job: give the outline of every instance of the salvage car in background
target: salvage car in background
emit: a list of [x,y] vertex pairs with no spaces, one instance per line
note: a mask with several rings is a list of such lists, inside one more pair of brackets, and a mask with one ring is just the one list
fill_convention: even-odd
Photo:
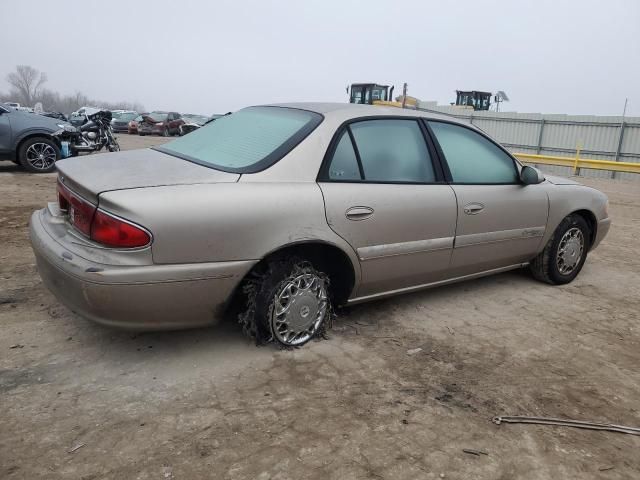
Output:
[[143,113],[137,116],[128,123],[128,133],[131,134],[137,134],[138,132],[138,125],[142,120],[144,115],[148,115],[148,111]]
[[52,137],[52,133],[68,125],[68,123],[58,119],[23,111],[16,110],[9,106],[0,104],[0,160],[10,160],[20,165],[28,171],[35,173],[46,173],[54,170],[56,161],[61,158],[61,145]]
[[142,116],[142,121],[138,122],[138,134],[142,136],[147,135],[160,135],[165,136],[178,135],[180,132],[179,128],[184,122],[179,113],[175,112],[155,111]]
[[113,117],[111,121],[111,125],[113,132],[129,132],[129,122],[139,116],[138,112],[132,111],[124,111]]
[[203,115],[187,114],[183,114],[182,117],[185,123],[179,126],[179,133],[181,136],[191,132],[205,125],[209,121],[211,120],[211,117],[207,117]]
[[107,325],[140,329],[167,329],[215,323],[230,307],[240,308],[243,329],[261,342],[273,340],[287,346],[300,346],[321,332],[331,315],[331,306],[361,302],[528,266],[536,279],[552,284],[568,284],[579,274],[589,251],[597,246],[609,230],[608,199],[601,192],[558,177],[545,177],[537,169],[522,165],[505,149],[471,125],[426,112],[352,104],[293,104],[246,108],[219,119],[183,137],[155,148],[59,161],[58,203],[33,213],[29,228],[39,272],[45,284],[63,303],[82,316]]

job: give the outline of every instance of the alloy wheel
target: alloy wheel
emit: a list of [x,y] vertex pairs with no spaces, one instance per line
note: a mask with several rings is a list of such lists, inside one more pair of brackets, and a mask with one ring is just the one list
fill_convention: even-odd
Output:
[[54,164],[57,156],[54,148],[50,145],[46,143],[34,143],[27,148],[26,153],[26,158],[28,162],[34,169],[41,170],[46,170]]

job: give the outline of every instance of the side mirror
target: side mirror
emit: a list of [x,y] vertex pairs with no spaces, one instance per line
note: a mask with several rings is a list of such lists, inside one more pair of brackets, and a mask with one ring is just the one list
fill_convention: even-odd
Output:
[[520,173],[520,178],[523,184],[527,185],[538,184],[542,183],[545,179],[544,175],[541,171],[536,168],[529,166],[523,166]]

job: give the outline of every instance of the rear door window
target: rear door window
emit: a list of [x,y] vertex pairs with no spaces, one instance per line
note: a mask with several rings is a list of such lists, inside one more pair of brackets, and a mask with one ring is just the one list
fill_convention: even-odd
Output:
[[349,124],[337,144],[328,168],[328,179],[340,181],[365,181],[371,183],[436,183],[436,177],[431,157],[423,134],[417,121],[410,119],[377,119],[360,121]]
[[349,132],[345,130],[342,135],[335,149],[329,171],[329,178],[333,180],[349,180],[353,181],[362,179],[357,159],[353,145],[349,135]]

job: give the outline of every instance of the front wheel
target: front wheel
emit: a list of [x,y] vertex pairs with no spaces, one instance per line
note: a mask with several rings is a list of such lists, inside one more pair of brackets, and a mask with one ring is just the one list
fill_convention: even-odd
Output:
[[119,144],[115,138],[112,138],[108,146],[108,150],[111,152],[116,152],[120,151],[120,147]]
[[61,158],[61,153],[59,148],[56,143],[49,139],[44,137],[34,137],[25,141],[21,146],[18,153],[18,158],[20,165],[28,171],[34,173],[48,173],[55,170],[55,162]]
[[324,331],[330,318],[331,308],[328,290],[329,286],[329,277],[316,268],[309,262],[295,258],[272,260],[267,266],[266,271],[261,274],[257,274],[244,286],[247,297],[247,305],[245,311],[240,314],[239,320],[246,334],[256,339],[257,344],[275,341],[286,347],[300,347]]
[[566,284],[574,280],[581,270],[586,260],[590,237],[590,228],[582,216],[573,214],[566,217],[559,225],[543,250],[530,264],[530,270],[535,278],[546,283],[555,285]]

